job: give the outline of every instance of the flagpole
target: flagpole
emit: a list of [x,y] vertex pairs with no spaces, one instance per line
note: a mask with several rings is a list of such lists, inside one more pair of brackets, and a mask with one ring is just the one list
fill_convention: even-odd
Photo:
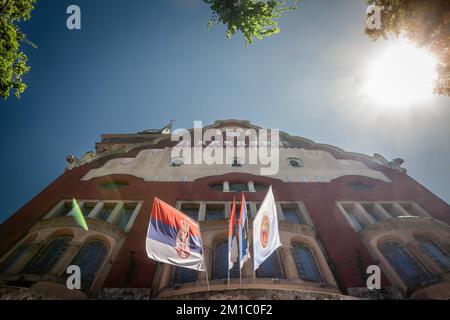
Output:
[[209,280],[209,278],[206,263],[205,266],[205,271],[206,279],[207,287],[208,291],[210,291]]
[[240,269],[239,273],[240,277],[240,285],[242,285],[242,281],[241,272],[242,274],[241,270],[241,266],[239,266],[239,271]]
[[[208,266],[207,266],[204,254],[203,240],[202,241],[202,253],[203,261],[205,269],[205,274],[207,286],[208,291],[210,291],[209,281],[208,272]],[[201,230],[200,224],[199,223],[199,228],[200,238],[203,239]]]

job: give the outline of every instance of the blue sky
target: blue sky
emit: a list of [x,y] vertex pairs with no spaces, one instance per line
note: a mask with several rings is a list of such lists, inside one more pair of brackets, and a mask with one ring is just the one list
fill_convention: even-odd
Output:
[[[194,120],[202,120],[206,125],[217,119],[239,118],[270,128],[276,128],[323,143],[336,145],[346,150],[370,154],[379,153],[389,159],[403,157],[409,174],[446,201],[450,201],[450,138],[450,100],[446,97],[435,97],[431,100],[406,109],[382,108],[360,93],[368,65],[389,44],[385,41],[372,42],[363,34],[365,7],[364,0],[329,1],[305,0],[297,11],[286,15],[280,22],[282,33],[246,47],[241,36],[229,40],[224,37],[224,27],[219,25],[208,31],[206,26],[211,10],[200,0],[143,0],[121,1],[93,0],[49,1],[39,0],[31,21],[23,26],[30,39],[38,45],[39,49],[25,48],[32,69],[25,79],[30,87],[20,100],[0,101],[0,168],[2,177],[0,211],[0,222],[12,214],[63,172],[67,154],[79,156],[93,148],[101,133],[131,133],[164,125],[171,119],[177,119],[176,127],[192,127]],[[80,5],[82,12],[82,31],[69,31],[66,27],[66,8],[72,4]]]

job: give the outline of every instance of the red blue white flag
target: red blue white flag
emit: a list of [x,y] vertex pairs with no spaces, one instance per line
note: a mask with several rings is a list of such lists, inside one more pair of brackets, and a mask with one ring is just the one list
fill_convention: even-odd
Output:
[[229,225],[228,244],[228,270],[231,270],[236,262],[237,262],[238,256],[238,246],[236,230],[236,203],[234,198],[230,217]]
[[191,218],[159,199],[155,198],[153,203],[146,241],[146,249],[149,258],[157,261],[200,271],[205,271],[204,266],[203,249],[199,224]]
[[248,232],[249,230],[248,221],[248,216],[247,205],[245,200],[244,193],[242,193],[241,206],[240,211],[240,215],[238,224],[239,236],[239,248],[240,268],[242,269],[245,262],[250,259],[249,240],[249,236]]

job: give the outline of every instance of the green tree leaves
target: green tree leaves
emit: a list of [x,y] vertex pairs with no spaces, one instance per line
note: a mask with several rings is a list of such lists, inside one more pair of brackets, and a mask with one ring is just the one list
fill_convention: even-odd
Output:
[[19,98],[26,88],[26,84],[22,81],[22,76],[30,70],[27,64],[27,57],[24,53],[20,51],[20,44],[25,42],[33,46],[26,38],[25,34],[22,33],[18,25],[19,22],[29,20],[36,0],[0,0],[0,97],[6,100],[9,96],[11,91],[14,91],[15,96]]
[[382,29],[370,29],[366,28],[365,33],[374,40],[391,36],[403,36],[419,46],[428,49],[436,55],[439,60],[438,70],[438,79],[435,85],[434,93],[450,96],[450,52],[449,48],[450,40],[450,0],[434,0],[430,1],[418,0],[368,0],[368,4],[373,4],[383,8],[381,11]]
[[[246,44],[252,44],[254,38],[261,39],[280,32],[277,20],[284,12],[295,10],[297,4],[300,0],[281,1],[275,0],[202,0],[210,6],[213,13],[208,25],[209,29],[214,23],[224,23],[227,27],[226,36],[230,38],[235,35],[238,30],[243,34]],[[292,3],[290,6],[288,1]]]

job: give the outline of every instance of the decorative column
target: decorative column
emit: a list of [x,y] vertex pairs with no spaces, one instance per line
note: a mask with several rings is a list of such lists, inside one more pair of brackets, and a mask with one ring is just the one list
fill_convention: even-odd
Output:
[[231,214],[232,204],[232,202],[226,202],[224,206],[224,210],[225,209],[224,215],[226,219],[230,218]]
[[376,211],[380,213],[385,219],[388,219],[395,218],[391,216],[379,203],[375,203],[374,206]]
[[203,200],[200,204],[199,209],[198,221],[205,221],[206,217],[206,204]]
[[292,253],[292,247],[290,246],[283,246],[277,250],[280,250],[280,258],[282,265],[284,268],[285,275],[287,280],[291,280],[298,279],[298,274],[295,263]]
[[285,220],[285,219],[282,208],[281,204],[278,202],[276,202],[276,203],[278,218],[279,222],[281,220]]
[[363,221],[366,226],[368,225],[375,224],[376,222],[372,216],[366,212],[366,211],[360,203],[356,203],[355,205],[357,210]]
[[223,192],[230,192],[229,182],[228,181],[224,181],[223,184]]
[[88,216],[88,218],[95,218],[103,209],[104,203],[100,201],[100,202],[97,203],[94,208],[93,208]]
[[121,201],[117,203],[110,215],[108,219],[107,220],[108,223],[112,224],[116,221],[118,217],[121,213],[124,207],[124,205],[122,201]]

